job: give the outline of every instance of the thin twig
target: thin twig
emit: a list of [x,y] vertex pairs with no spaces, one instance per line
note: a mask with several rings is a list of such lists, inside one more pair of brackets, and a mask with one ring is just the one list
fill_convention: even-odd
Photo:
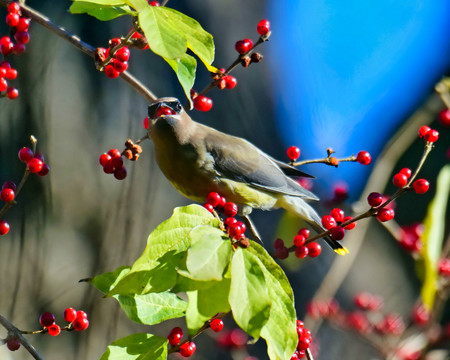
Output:
[[17,338],[20,342],[33,357],[37,360],[44,360],[43,358],[37,351],[33,346],[22,334],[19,329],[16,328],[10,321],[0,314],[0,323],[4,328],[8,330],[8,334],[13,336]]
[[[64,28],[52,22],[49,18],[30,7],[24,4],[25,5],[21,5],[21,11],[23,15],[30,18],[34,21],[65,40],[90,57],[94,58],[96,49],[92,46],[84,42],[77,36],[69,32]],[[153,101],[158,98],[152,91],[147,88],[131,74],[125,71],[120,74],[120,77],[124,80],[149,102]],[[6,7],[12,2],[8,0],[0,0],[0,5]]]
[[291,165],[294,166],[301,166],[306,164],[317,163],[322,163],[327,165],[336,166],[338,166],[333,162],[337,161],[338,165],[341,162],[355,162],[356,160],[356,156],[352,155],[352,156],[346,158],[340,159],[331,160],[332,158],[333,157],[328,157],[320,159],[305,160],[296,162]]

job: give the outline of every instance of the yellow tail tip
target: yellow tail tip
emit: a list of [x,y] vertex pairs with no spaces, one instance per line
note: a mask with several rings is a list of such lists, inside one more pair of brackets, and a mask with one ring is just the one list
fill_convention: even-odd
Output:
[[341,248],[333,250],[338,254],[343,256],[349,253],[349,250],[347,248],[343,247]]

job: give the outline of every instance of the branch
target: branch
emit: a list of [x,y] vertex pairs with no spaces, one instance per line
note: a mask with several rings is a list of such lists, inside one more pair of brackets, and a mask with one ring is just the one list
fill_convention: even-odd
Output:
[[19,329],[16,328],[10,321],[0,314],[0,323],[4,328],[8,330],[8,334],[10,335],[11,334],[19,340],[20,342],[33,357],[37,360],[44,360],[43,358],[31,344],[22,334]]
[[[94,47],[84,42],[77,36],[69,32],[64,28],[52,22],[49,18],[30,7],[24,4],[21,4],[21,11],[23,15],[30,18],[35,22],[39,24],[68,42],[87,55],[93,58],[96,50]],[[125,71],[119,76],[132,87],[145,99],[149,102],[153,101],[158,98],[152,91],[145,87],[142,83],[129,73]],[[0,6],[7,7],[12,1],[8,0],[0,0]]]

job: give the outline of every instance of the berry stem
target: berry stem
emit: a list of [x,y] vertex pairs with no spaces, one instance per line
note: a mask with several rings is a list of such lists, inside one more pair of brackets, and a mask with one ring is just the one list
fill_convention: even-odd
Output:
[[[52,22],[49,18],[26,5],[21,3],[21,10],[23,15],[30,18],[35,22],[46,28],[74,46],[87,55],[93,58],[95,57],[95,48],[89,44],[85,43],[77,36],[69,32],[62,27]],[[145,99],[150,102],[158,98],[152,91],[145,87],[142,83],[129,73],[126,71],[120,74],[120,77],[132,87]],[[0,6],[6,7],[12,2],[9,0],[0,0]]]
[[23,336],[21,331],[14,326],[11,322],[2,315],[0,313],[0,323],[8,332],[10,334],[17,338],[27,351],[32,355],[34,359],[39,360],[44,360],[43,358],[37,351],[29,341]]
[[305,351],[306,357],[308,360],[314,360],[314,358],[309,348],[308,347]]
[[[322,159],[316,159],[299,161],[292,164],[294,166],[299,166],[307,164],[316,163],[323,163],[327,165],[333,166],[337,166],[331,161],[331,155],[327,157]],[[338,163],[343,162],[356,162],[356,157],[357,156],[353,155],[347,158],[337,159]]]

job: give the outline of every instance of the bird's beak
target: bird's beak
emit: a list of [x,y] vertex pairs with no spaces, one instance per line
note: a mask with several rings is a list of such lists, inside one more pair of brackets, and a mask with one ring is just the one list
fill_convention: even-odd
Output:
[[153,121],[151,122],[154,123],[156,118],[158,117],[157,115],[158,111],[164,103],[158,103],[156,104],[150,105],[148,108],[148,118]]

